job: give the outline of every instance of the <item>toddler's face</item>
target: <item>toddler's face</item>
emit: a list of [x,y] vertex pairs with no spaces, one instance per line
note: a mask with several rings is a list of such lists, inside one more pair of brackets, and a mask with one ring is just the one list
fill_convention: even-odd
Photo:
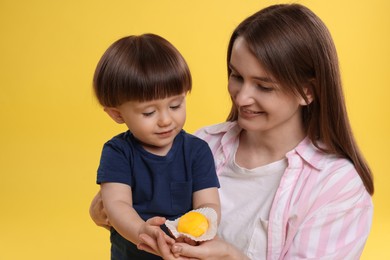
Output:
[[133,101],[128,101],[117,108],[123,120],[134,135],[142,144],[145,150],[158,155],[166,155],[172,145],[174,139],[184,126],[186,115],[186,102],[185,104],[186,93],[181,93],[183,94],[167,97],[167,98],[143,102]]

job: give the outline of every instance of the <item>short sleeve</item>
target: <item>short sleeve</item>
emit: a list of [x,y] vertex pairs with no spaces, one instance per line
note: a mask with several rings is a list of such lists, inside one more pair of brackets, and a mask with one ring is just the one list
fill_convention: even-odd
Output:
[[126,144],[122,142],[111,140],[105,144],[103,148],[99,167],[97,173],[97,183],[100,184],[106,182],[114,182],[126,184],[130,186],[132,185],[132,181],[131,174],[132,176],[131,168],[130,153],[128,149],[126,149]]
[[207,143],[199,139],[199,143],[195,146],[198,148],[194,157],[193,164],[192,163],[193,181],[194,181],[193,186],[194,192],[199,190],[208,188],[215,187],[219,188],[220,187],[215,167],[213,155]]

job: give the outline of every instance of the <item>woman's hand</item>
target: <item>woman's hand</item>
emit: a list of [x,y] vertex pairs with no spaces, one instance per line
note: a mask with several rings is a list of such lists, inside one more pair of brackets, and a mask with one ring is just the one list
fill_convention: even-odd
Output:
[[111,225],[108,219],[103,203],[100,190],[98,190],[100,191],[96,194],[91,203],[89,211],[90,216],[95,223],[97,225],[105,228],[109,230],[110,230],[111,226]]
[[239,259],[241,260],[246,259],[250,259],[232,245],[226,242],[218,237],[216,237],[212,240],[206,241],[197,246],[193,246],[185,243],[177,243],[173,245],[171,249],[175,257],[187,257],[184,259],[205,259],[209,260],[224,259],[229,260],[227,259],[234,260]]
[[138,246],[139,249],[158,255],[167,260],[193,260],[197,259],[199,260],[203,259],[212,260],[220,259],[233,260],[237,260],[250,259],[232,245],[217,237],[212,240],[204,242],[197,246],[192,245],[185,243],[177,243],[170,245],[166,242],[162,236],[160,236],[155,240],[149,236],[145,234],[140,234],[140,240],[141,242]]

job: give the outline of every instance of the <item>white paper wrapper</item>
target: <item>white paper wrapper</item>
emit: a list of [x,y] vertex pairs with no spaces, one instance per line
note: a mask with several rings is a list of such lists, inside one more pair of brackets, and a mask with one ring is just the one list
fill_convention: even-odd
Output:
[[210,208],[199,208],[191,211],[202,213],[207,219],[209,224],[208,230],[202,235],[198,237],[195,237],[189,234],[179,232],[177,229],[179,218],[175,219],[174,221],[166,220],[165,224],[171,232],[175,238],[178,238],[184,236],[199,242],[213,239],[216,235],[218,226],[217,221],[217,214],[214,209]]

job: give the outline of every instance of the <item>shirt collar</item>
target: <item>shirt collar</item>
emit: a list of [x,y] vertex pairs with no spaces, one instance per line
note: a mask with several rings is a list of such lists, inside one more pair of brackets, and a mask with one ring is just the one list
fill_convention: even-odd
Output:
[[[322,170],[324,167],[326,162],[325,157],[325,153],[315,146],[312,142],[309,137],[305,137],[295,148],[286,154],[286,157],[290,159],[296,154],[306,162],[318,170]],[[206,128],[205,131],[209,134],[223,134],[221,141],[221,146],[222,144],[224,154],[227,156],[229,151],[225,150],[228,146],[225,145],[233,139],[238,137],[242,129],[239,126],[236,121],[231,122],[227,122],[211,126]],[[319,143],[320,147],[323,143]]]
[[[286,154],[287,157],[291,156],[295,153],[299,155],[303,160],[318,170],[322,170],[324,168],[326,160],[325,159],[325,153],[315,146],[309,138],[310,137],[306,137],[291,151]],[[320,145],[321,147],[321,142]]]

